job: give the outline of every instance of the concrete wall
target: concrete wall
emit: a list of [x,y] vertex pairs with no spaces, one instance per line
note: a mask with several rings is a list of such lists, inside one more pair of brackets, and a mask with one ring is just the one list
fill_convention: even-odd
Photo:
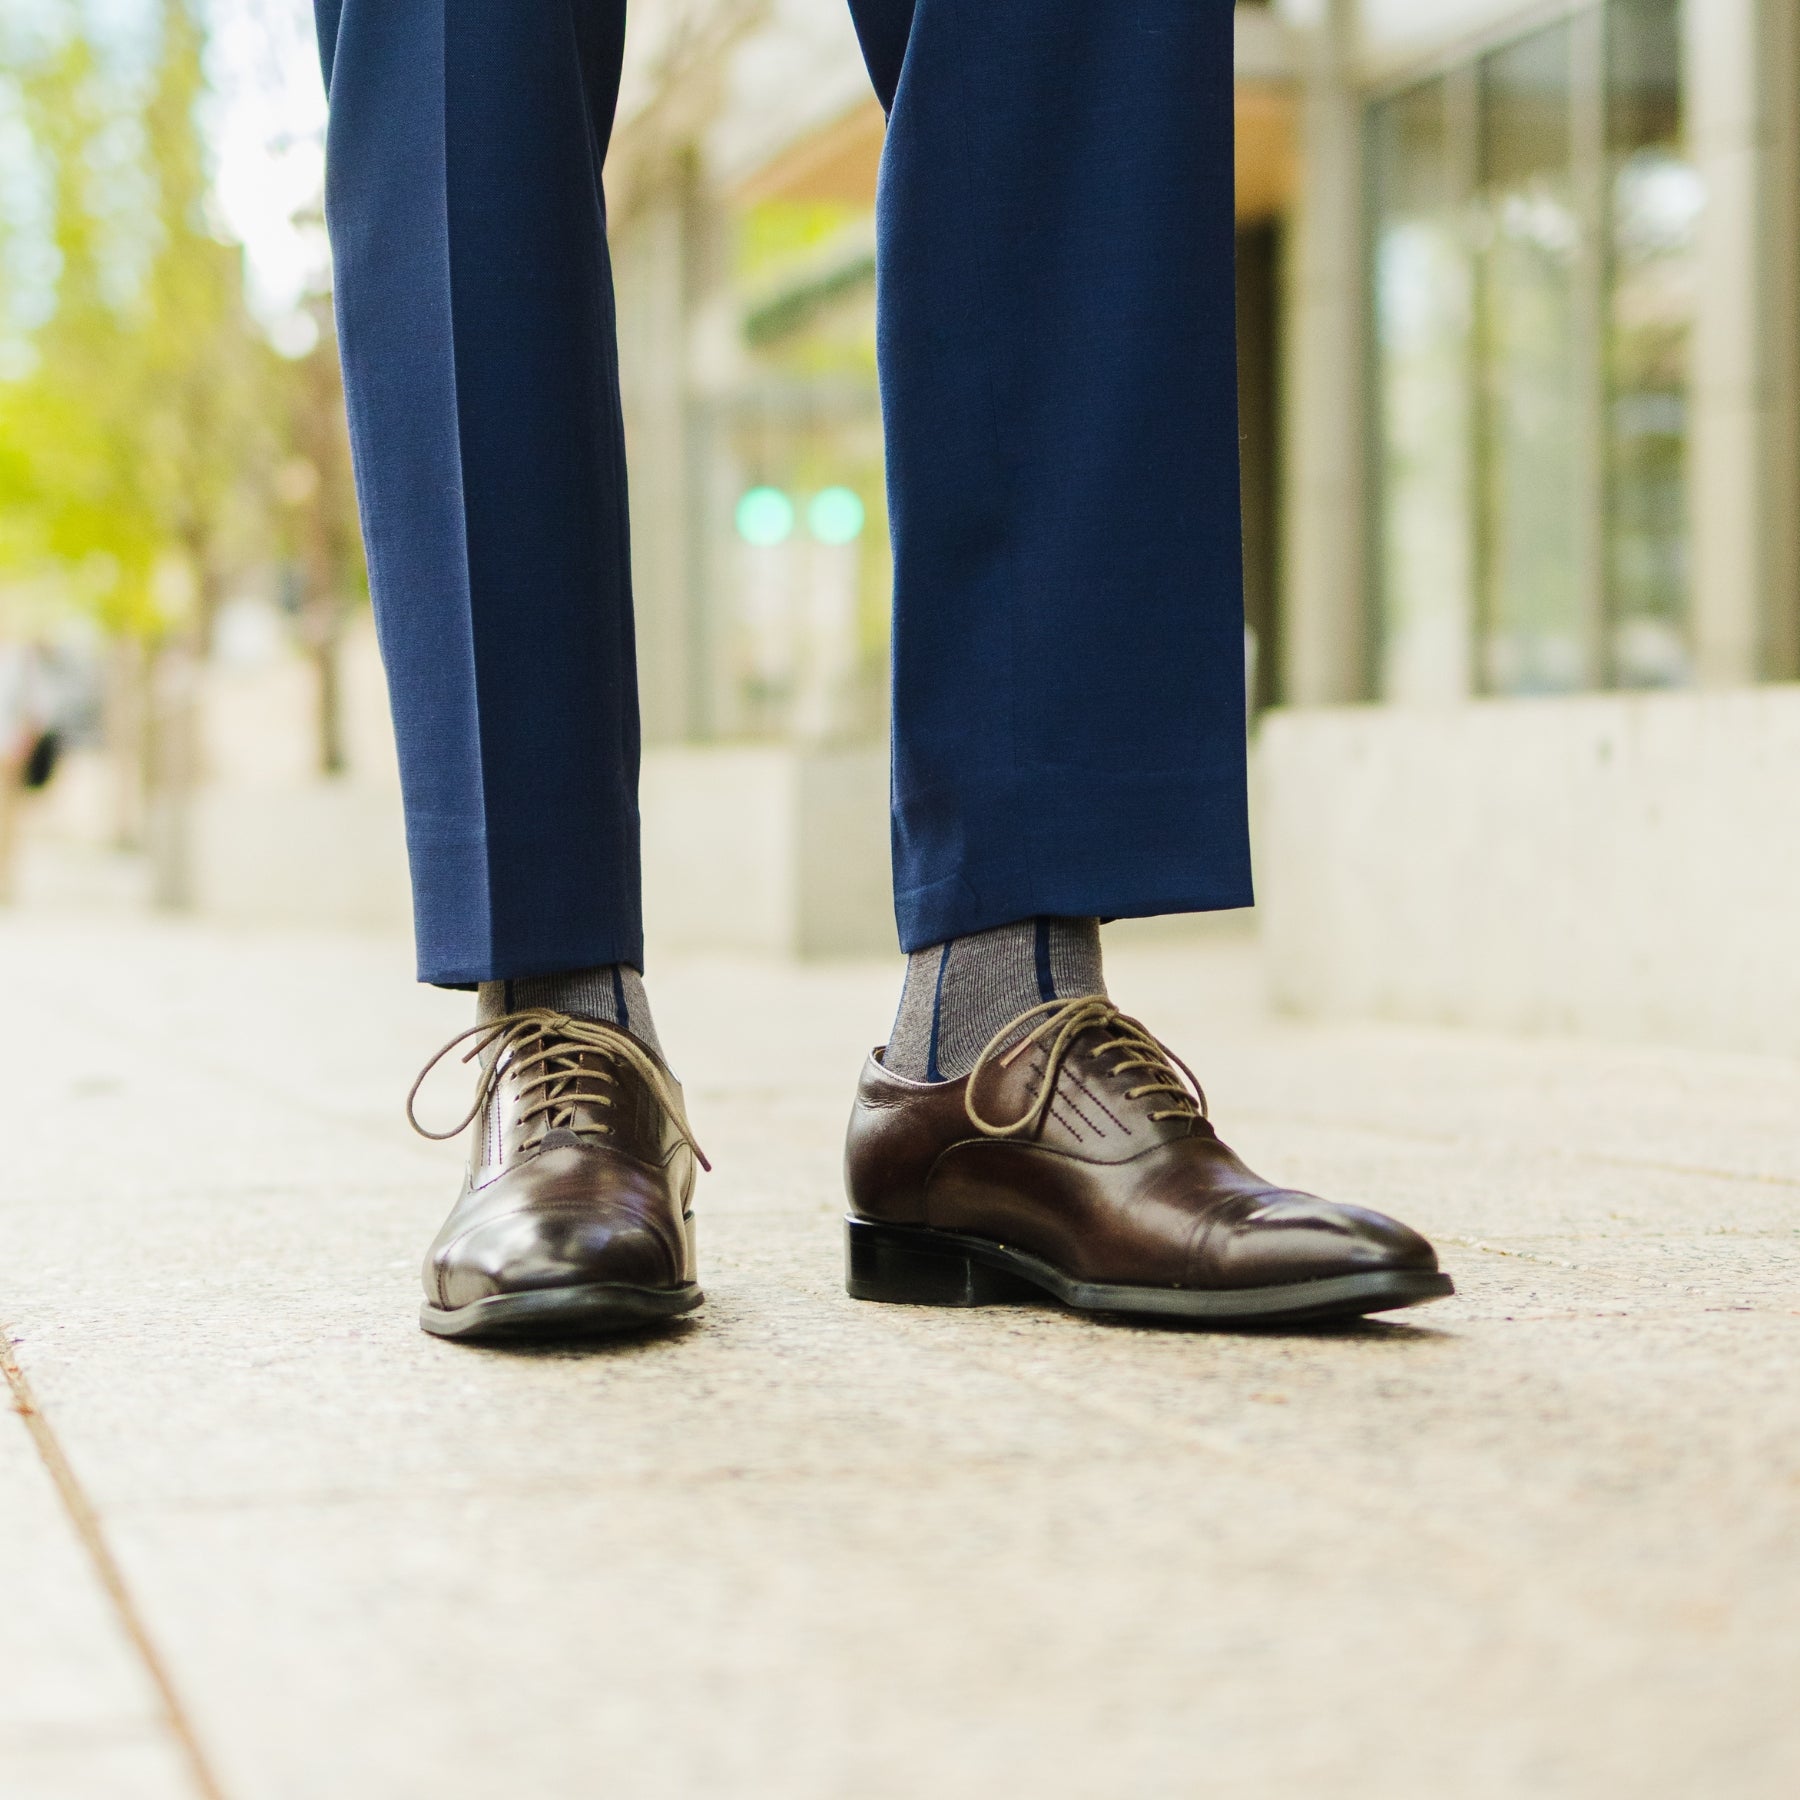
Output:
[[781,746],[696,746],[647,752],[641,782],[646,928],[651,954],[660,949],[739,949],[815,956],[896,951],[888,839],[886,747],[802,749]]
[[1800,1056],[1800,686],[1707,695],[1651,695],[1479,703],[1450,710],[1351,708],[1271,714],[1256,753],[1259,909],[1276,997],[1292,1011],[1588,1034]]
[[1289,701],[1307,706],[1361,699],[1367,690],[1364,306],[1363,102],[1353,80],[1357,0],[1318,0],[1315,23],[1299,42],[1303,84],[1300,193],[1288,229],[1283,334],[1285,353],[1281,470],[1282,564],[1281,691]]
[[[886,746],[811,747],[723,745],[654,747],[645,753],[641,787],[646,912],[652,949],[731,949],[816,956],[897,950],[890,891]],[[405,931],[411,924],[397,769],[372,636],[355,640],[344,660],[350,774],[322,780],[306,766],[313,678],[306,664],[285,659],[247,670],[209,669],[200,703],[206,778],[193,807],[193,900],[198,911],[221,920]]]
[[1796,533],[1794,260],[1800,199],[1792,165],[1792,117],[1800,51],[1793,0],[1688,0],[1686,58],[1692,151],[1709,196],[1703,220],[1691,404],[1690,511],[1693,523],[1694,637],[1700,679],[1721,688],[1800,673],[1795,633],[1800,564]]
[[191,816],[192,905],[203,913],[225,920],[378,929],[411,929],[404,843],[400,828],[397,763],[383,677],[372,626],[366,618],[345,644],[340,666],[347,775],[327,781],[315,772],[317,677],[308,663],[285,653],[205,669],[199,690],[200,780]]

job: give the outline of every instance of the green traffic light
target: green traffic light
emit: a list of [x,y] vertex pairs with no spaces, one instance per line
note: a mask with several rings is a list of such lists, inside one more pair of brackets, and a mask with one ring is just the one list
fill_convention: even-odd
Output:
[[864,529],[866,513],[863,502],[853,490],[842,486],[834,486],[823,490],[814,496],[808,508],[808,527],[815,540],[825,545],[846,545],[859,537]]
[[749,489],[741,496],[735,511],[736,530],[745,542],[758,547],[772,547],[785,541],[794,529],[796,513],[792,500],[781,490],[766,485]]

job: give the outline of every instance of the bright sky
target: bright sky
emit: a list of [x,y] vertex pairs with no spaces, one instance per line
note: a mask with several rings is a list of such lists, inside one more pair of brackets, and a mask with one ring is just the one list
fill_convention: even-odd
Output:
[[[295,354],[310,347],[311,321],[295,311],[302,296],[328,285],[329,254],[316,216],[322,184],[325,103],[309,0],[199,0],[212,25],[207,69],[213,92],[203,115],[215,172],[216,229],[247,249],[252,304],[279,346]],[[75,0],[106,61],[129,80],[154,53],[152,0]],[[53,29],[68,0],[0,0],[9,25],[29,36],[40,23]],[[30,228],[44,201],[27,180],[13,179],[0,198],[15,219]],[[0,116],[0,178],[20,176],[22,141]]]
[[295,305],[306,292],[322,287],[328,279],[328,254],[321,226],[304,215],[315,214],[322,184],[325,102],[313,30],[311,0],[209,0],[214,29],[209,68],[216,96],[207,124],[214,148],[220,226],[246,247],[254,303],[280,346],[294,353],[308,348],[308,322],[295,317]]

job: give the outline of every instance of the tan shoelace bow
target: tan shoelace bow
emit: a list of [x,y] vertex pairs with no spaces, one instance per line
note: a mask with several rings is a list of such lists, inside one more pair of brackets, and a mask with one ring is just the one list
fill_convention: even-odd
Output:
[[[1109,1073],[1118,1074],[1137,1067],[1153,1077],[1127,1091],[1127,1100],[1165,1093],[1177,1097],[1180,1103],[1150,1112],[1151,1122],[1175,1118],[1206,1118],[1207,1101],[1199,1081],[1184,1062],[1102,994],[1048,1002],[1019,1016],[996,1033],[978,1057],[965,1089],[965,1107],[972,1124],[986,1136],[1003,1139],[1034,1133],[1050,1111],[1062,1070],[1081,1034],[1098,1029],[1106,1035],[1087,1052]],[[1019,1120],[1006,1125],[983,1119],[974,1102],[980,1077],[990,1065],[1004,1069],[1045,1038],[1050,1039],[1045,1066],[1032,1104]],[[1022,1025],[1042,1014],[1039,1024],[1017,1043],[1009,1042]]]
[[[704,1170],[712,1167],[688,1125],[682,1103],[661,1065],[648,1050],[624,1032],[548,1009],[532,1008],[473,1026],[450,1040],[426,1062],[414,1083],[405,1105],[408,1122],[419,1135],[438,1142],[458,1136],[483,1112],[502,1073],[518,1082],[521,1124],[542,1118],[544,1129],[610,1132],[608,1124],[581,1121],[581,1108],[611,1107],[617,1078],[608,1070],[581,1060],[590,1052],[632,1068],[641,1075]],[[416,1102],[425,1082],[446,1056],[471,1039],[476,1040],[460,1059],[465,1063],[488,1056],[473,1101],[463,1118],[446,1131],[430,1131],[417,1119]]]

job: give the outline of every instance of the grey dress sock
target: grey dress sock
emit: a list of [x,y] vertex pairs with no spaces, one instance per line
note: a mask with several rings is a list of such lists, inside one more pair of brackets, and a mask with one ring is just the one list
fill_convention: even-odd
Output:
[[663,1058],[641,973],[628,965],[616,964],[556,974],[480,983],[476,1019],[482,1024],[519,1010],[543,1007],[577,1017],[615,1024]]
[[1106,993],[1097,919],[1036,918],[1012,923],[915,952],[909,957],[901,1001],[891,1039],[883,1054],[884,1065],[903,1078],[925,1081],[952,1080],[969,1073],[987,1042],[1009,1022],[1042,1002]]

